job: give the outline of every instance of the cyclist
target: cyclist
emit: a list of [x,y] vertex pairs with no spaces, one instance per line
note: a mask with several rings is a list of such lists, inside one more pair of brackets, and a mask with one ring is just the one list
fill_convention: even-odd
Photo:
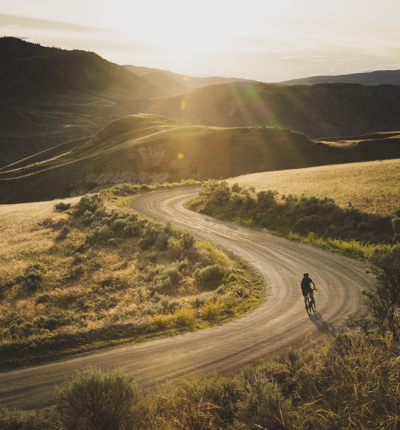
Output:
[[[301,281],[301,287],[306,309],[307,309],[307,295],[310,294],[311,298],[311,300],[314,300],[313,294],[313,290],[316,290],[315,285],[315,284],[310,277],[308,273],[304,273],[303,277]],[[311,283],[313,286],[313,288],[311,288]]]

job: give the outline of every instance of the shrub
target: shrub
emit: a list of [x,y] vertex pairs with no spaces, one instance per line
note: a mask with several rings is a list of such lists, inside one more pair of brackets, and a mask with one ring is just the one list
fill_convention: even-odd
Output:
[[173,319],[174,318],[170,315],[157,314],[153,316],[153,321],[157,328],[160,329],[166,329]]
[[215,320],[219,318],[221,313],[222,309],[221,303],[218,301],[213,302],[212,300],[209,300],[203,310],[206,320]]
[[43,279],[43,275],[45,271],[45,269],[43,265],[39,263],[34,263],[27,268],[24,275],[25,285],[28,289],[33,290],[34,290],[39,286]]
[[61,414],[61,420],[68,430],[116,430],[130,428],[136,428],[134,409],[140,399],[141,394],[134,381],[133,376],[122,370],[111,372],[104,372],[98,369],[88,368],[70,380],[65,382],[63,386],[56,391],[56,396],[58,403],[58,408]]
[[61,312],[57,313],[54,313],[49,315],[48,317],[41,321],[40,326],[51,331],[55,330],[56,329],[61,326],[70,324],[72,320],[72,317],[65,312]]
[[184,327],[189,327],[193,324],[195,317],[194,313],[192,310],[185,308],[180,308],[174,313],[174,317],[177,324]]
[[70,226],[66,225],[64,225],[58,234],[56,238],[56,240],[60,241],[64,239],[65,239],[68,234],[70,230]]
[[65,211],[71,208],[71,203],[68,203],[60,202],[55,205],[55,210],[58,211]]
[[193,179],[182,179],[181,182],[182,185],[185,186],[189,186],[196,185],[196,181]]
[[212,283],[219,282],[223,274],[223,270],[221,266],[218,264],[213,264],[215,265],[210,265],[205,267],[201,269],[197,269],[195,273],[196,278],[200,280],[200,282],[205,283],[214,282]]
[[259,208],[263,210],[268,209],[273,205],[275,204],[275,197],[278,193],[275,191],[269,190],[265,190],[267,191],[260,191],[257,195],[257,203],[259,207]]
[[118,199],[117,204],[118,207],[121,207],[129,205],[130,200],[128,199],[130,198],[126,198],[122,197]]
[[367,297],[367,305],[374,323],[381,328],[388,328],[393,334],[396,339],[400,337],[400,323],[398,313],[400,306],[400,242],[393,246],[387,245],[376,248],[368,257],[368,263],[371,271],[376,277],[376,287],[372,290],[363,290],[363,295]]
[[127,220],[125,219],[117,218],[112,222],[110,226],[111,230],[116,231],[121,231],[125,229],[127,225]]
[[242,187],[237,183],[233,184],[231,189],[233,193],[240,193],[242,191]]
[[50,296],[49,295],[48,293],[44,293],[44,294],[38,296],[36,303],[38,304],[47,302],[48,301]]
[[198,308],[205,304],[206,302],[210,297],[210,295],[213,293],[208,292],[207,293],[203,293],[198,296],[194,297],[191,301],[191,305],[195,308]]

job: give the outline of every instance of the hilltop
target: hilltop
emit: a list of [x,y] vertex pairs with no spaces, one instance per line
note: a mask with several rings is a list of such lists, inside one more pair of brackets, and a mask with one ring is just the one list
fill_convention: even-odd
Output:
[[255,82],[253,81],[241,78],[212,76],[210,77],[197,77],[189,76],[168,71],[154,68],[150,68],[141,66],[125,65],[124,67],[128,70],[143,78],[147,80],[151,83],[151,77],[153,73],[155,73],[160,76],[163,76],[171,78],[175,81],[182,85],[187,89],[192,89],[201,88],[212,85],[223,84],[235,82]]
[[112,91],[124,93],[131,95],[147,95],[153,88],[149,83],[129,71],[124,67],[105,60],[95,53],[78,50],[71,51],[62,49],[45,47],[15,38],[4,37],[0,39],[0,96],[25,98],[64,93],[68,91]]
[[380,71],[367,72],[332,76],[316,76],[291,80],[285,81],[280,83],[287,85],[311,85],[327,83],[354,83],[367,86],[388,85],[400,85],[400,70],[382,70]]
[[157,91],[151,84],[130,72],[123,67],[106,61],[95,53],[75,50],[71,51],[46,47],[9,37],[0,38],[0,167],[11,163],[64,142],[91,135],[112,120],[141,110],[145,101]]
[[155,99],[148,104],[147,112],[194,124],[229,127],[246,126],[275,126],[301,132],[312,138],[333,137],[365,134],[370,132],[400,130],[400,87],[394,86],[369,87],[352,84],[331,84],[308,86],[290,86],[259,83],[230,83],[232,84],[215,85],[189,91],[184,94]]
[[100,190],[121,183],[158,183],[179,181],[186,179],[206,180],[210,178],[223,179],[249,173],[300,168],[313,166],[392,158],[400,158],[399,135],[378,142],[371,140],[356,142],[320,142],[311,140],[303,134],[277,128],[263,127],[212,127],[191,125],[148,114],[136,114],[114,121],[91,137],[60,145],[0,169],[0,203],[15,203],[46,200],[80,195]]

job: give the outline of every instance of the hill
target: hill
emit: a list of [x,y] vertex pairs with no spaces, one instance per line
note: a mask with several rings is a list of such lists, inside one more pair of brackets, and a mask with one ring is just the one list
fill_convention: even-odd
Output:
[[186,86],[179,82],[171,76],[167,74],[160,71],[154,71],[141,76],[144,79],[157,89],[160,95],[172,95],[182,93],[188,90]]
[[77,50],[70,51],[57,48],[50,48],[9,37],[2,37],[0,41],[0,96],[6,96],[27,98],[32,96],[36,97],[46,95],[62,93],[69,91],[102,91],[109,90],[139,95],[147,95],[153,88],[148,82],[133,74],[123,67],[105,60],[95,53]]
[[400,70],[388,70],[386,71],[377,71],[342,75],[332,76],[317,76],[298,79],[291,80],[282,82],[282,84],[289,85],[311,85],[327,83],[354,83],[368,86],[387,85],[400,85]]
[[91,137],[61,145],[0,169],[0,203],[15,203],[37,201],[81,195],[125,182],[136,183],[157,183],[178,181],[189,178],[204,180],[211,178],[222,179],[249,173],[290,169],[330,164],[393,158],[400,158],[399,136],[393,135],[380,141],[370,140],[355,142],[314,142],[302,134],[276,128],[260,127],[245,127],[231,128],[195,126],[151,115],[137,114],[113,122]]
[[50,48],[27,42],[14,38],[0,38],[0,167],[56,145],[85,136],[89,136],[114,119],[142,110],[143,102],[156,93],[156,89],[145,80],[131,73],[121,66],[108,62],[92,52],[62,50],[57,48]]
[[290,86],[259,83],[230,83],[232,84],[216,85],[189,91],[184,94],[156,99],[149,102],[147,112],[194,124],[229,127],[246,126],[275,126],[301,132],[312,138],[333,137],[364,134],[370,132],[400,130],[400,87],[394,86],[369,87],[352,84],[331,84],[308,86]]
[[400,159],[376,161],[325,166],[275,172],[265,172],[236,177],[229,180],[231,184],[238,183],[245,187],[254,187],[258,190],[273,189],[284,195],[302,196],[301,195],[333,198],[337,204],[343,208],[348,207],[348,201],[354,207],[365,213],[374,214],[382,216],[393,216],[396,210],[400,209]]
[[152,68],[143,67],[141,66],[125,65],[124,67],[130,71],[147,80],[148,75],[155,72],[158,74],[162,74],[168,76],[172,78],[179,83],[187,88],[191,89],[202,88],[211,85],[222,84],[236,82],[255,82],[249,80],[240,78],[218,77],[217,76],[211,77],[196,77],[179,74],[169,71]]

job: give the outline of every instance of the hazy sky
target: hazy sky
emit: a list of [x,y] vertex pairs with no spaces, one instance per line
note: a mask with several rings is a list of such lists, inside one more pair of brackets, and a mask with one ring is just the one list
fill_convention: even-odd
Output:
[[270,82],[317,75],[334,75],[379,70],[400,69],[400,0],[204,0],[198,1],[182,0],[0,0],[0,35],[15,36],[46,46],[95,51],[103,57],[116,63],[161,68],[188,75],[212,75],[242,77]]

